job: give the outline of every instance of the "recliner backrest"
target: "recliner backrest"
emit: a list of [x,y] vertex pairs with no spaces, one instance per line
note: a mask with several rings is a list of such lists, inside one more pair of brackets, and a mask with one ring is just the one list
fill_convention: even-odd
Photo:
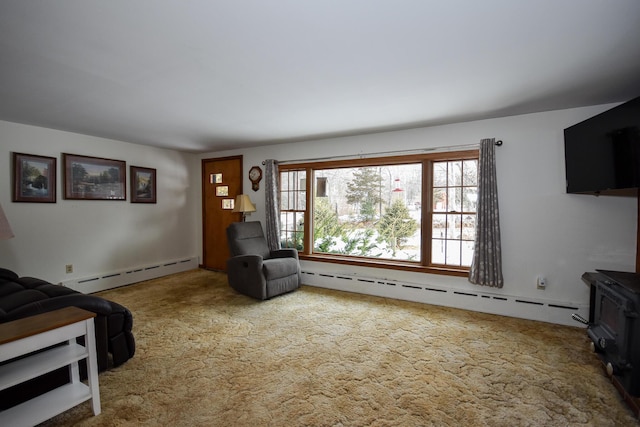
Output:
[[261,223],[257,221],[249,222],[238,222],[230,224],[227,230],[227,236],[229,248],[231,256],[246,255],[260,255],[265,259],[270,259],[270,251],[265,238],[262,228]]

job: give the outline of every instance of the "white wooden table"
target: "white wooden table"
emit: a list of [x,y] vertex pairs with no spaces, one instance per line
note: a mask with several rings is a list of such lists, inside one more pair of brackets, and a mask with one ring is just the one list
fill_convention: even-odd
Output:
[[[0,324],[0,362],[10,361],[0,367],[0,391],[62,367],[69,366],[70,382],[44,394],[0,412],[0,426],[34,426],[87,400],[91,400],[94,415],[101,413],[94,327],[94,313],[75,307],[68,307],[62,309]],[[85,358],[87,362],[87,385],[80,381],[78,362]],[[66,344],[33,354],[28,354],[66,341]],[[85,346],[77,344],[76,337],[85,336]],[[24,355],[30,356],[15,359]]]

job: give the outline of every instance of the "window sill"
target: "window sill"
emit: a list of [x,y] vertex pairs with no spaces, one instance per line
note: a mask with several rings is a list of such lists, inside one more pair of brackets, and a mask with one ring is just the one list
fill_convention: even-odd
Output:
[[414,263],[386,260],[346,257],[337,255],[317,254],[305,254],[299,253],[299,259],[307,261],[320,262],[376,268],[380,268],[406,271],[420,273],[448,275],[449,276],[467,277],[469,273],[469,268],[465,267],[433,266],[425,266]]

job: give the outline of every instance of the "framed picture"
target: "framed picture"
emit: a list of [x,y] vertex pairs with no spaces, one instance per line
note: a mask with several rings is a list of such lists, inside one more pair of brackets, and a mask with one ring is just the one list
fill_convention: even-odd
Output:
[[235,200],[233,199],[223,199],[222,202],[222,209],[229,210],[233,210],[234,208],[234,204]]
[[213,174],[213,172],[210,176],[210,183],[213,184],[219,184],[223,182],[223,177],[222,173],[217,173]]
[[92,157],[63,153],[64,173],[64,198],[75,200],[126,200],[126,165],[124,161]]
[[228,186],[217,186],[216,189],[216,196],[221,197],[228,197],[229,193],[229,189]]
[[131,203],[157,203],[156,188],[156,169],[134,166],[130,166],[130,180]]
[[13,152],[13,196],[12,200],[15,202],[31,202],[52,203],[56,203],[56,158]]

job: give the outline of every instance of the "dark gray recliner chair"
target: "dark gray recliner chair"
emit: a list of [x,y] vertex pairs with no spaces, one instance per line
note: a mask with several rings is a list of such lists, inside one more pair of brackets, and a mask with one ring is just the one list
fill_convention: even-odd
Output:
[[226,230],[231,257],[227,262],[227,272],[229,285],[238,292],[262,300],[268,299],[281,294],[295,290],[301,285],[301,274],[297,250],[290,248],[270,251],[260,222],[254,221],[232,223]]

